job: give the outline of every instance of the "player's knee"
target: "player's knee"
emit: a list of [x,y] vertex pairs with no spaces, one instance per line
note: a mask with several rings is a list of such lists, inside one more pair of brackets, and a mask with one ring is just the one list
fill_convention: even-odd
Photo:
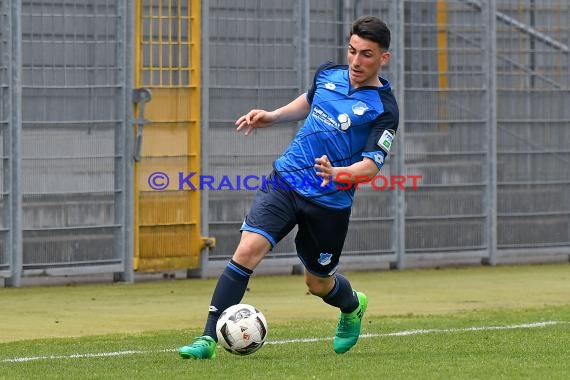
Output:
[[247,238],[241,240],[234,254],[233,259],[237,262],[251,269],[255,268],[270,249],[270,245],[265,241],[261,239],[251,238]]
[[309,292],[314,295],[316,296],[323,297],[327,295],[329,291],[328,286],[328,284],[324,281],[316,281],[313,279],[306,279],[306,284]]

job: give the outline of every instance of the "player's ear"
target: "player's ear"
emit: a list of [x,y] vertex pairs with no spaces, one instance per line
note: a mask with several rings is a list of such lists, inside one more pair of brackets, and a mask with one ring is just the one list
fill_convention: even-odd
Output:
[[381,50],[381,54],[380,59],[381,66],[387,65],[391,58],[391,54],[389,51],[385,50]]

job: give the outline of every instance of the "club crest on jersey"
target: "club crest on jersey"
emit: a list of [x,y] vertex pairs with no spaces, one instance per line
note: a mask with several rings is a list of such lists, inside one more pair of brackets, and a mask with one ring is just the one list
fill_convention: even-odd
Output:
[[320,256],[318,260],[319,264],[320,264],[323,266],[325,266],[331,263],[332,254],[328,253],[320,253]]
[[338,115],[337,120],[339,121],[341,130],[345,131],[346,130],[350,127],[351,123],[350,117],[345,113]]
[[360,116],[361,116],[369,109],[367,105],[364,103],[360,101],[358,102],[352,106],[352,110],[355,115]]

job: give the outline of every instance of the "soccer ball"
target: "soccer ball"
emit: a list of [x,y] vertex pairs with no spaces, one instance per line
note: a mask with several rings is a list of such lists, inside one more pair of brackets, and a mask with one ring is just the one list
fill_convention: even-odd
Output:
[[218,341],[228,352],[239,355],[248,355],[260,349],[265,342],[267,336],[268,328],[266,320],[263,314],[253,306],[246,304],[238,304],[229,307],[221,314],[217,322],[216,328]]

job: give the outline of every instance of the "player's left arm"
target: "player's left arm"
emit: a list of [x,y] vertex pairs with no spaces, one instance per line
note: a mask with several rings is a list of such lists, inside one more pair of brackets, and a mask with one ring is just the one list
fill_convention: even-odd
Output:
[[323,180],[320,186],[327,186],[331,179],[338,182],[358,184],[368,182],[376,175],[382,167],[389,153],[398,125],[398,118],[392,114],[385,112],[375,121],[362,154],[363,159],[349,166],[341,167],[333,167],[326,155],[316,158],[315,162],[315,166],[317,173]]
[[326,155],[324,155],[315,159],[315,167],[317,171],[317,175],[323,179],[321,187],[327,186],[331,179],[335,181],[342,178],[342,182],[357,183],[369,182],[380,170],[375,161],[367,157],[365,157],[360,161],[345,167],[335,167],[331,165],[330,161]]

